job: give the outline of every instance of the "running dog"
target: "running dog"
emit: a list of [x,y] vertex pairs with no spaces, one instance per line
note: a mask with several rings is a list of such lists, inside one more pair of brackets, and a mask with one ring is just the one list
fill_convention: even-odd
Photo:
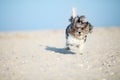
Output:
[[86,20],[86,16],[82,15],[83,16],[77,16],[75,9],[72,10],[72,15],[70,19],[69,18],[70,23],[66,29],[66,49],[69,50],[76,50],[77,48],[77,52],[82,53],[83,53],[83,48],[85,41],[86,43],[87,35],[92,32],[93,28],[93,26],[87,21]]

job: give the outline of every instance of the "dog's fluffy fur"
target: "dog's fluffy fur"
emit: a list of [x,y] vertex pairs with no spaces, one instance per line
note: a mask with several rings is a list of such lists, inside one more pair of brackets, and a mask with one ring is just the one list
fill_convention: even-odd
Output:
[[91,33],[93,28],[93,27],[87,20],[86,22],[86,17],[84,15],[79,17],[80,16],[78,16],[75,14],[74,15],[75,12],[75,10],[73,10],[74,13],[73,13],[71,18],[69,19],[70,23],[66,29],[66,48],[67,50],[71,50],[77,48],[78,51],[79,49],[79,53],[82,53],[83,52],[83,48],[84,44],[86,41],[88,33]]

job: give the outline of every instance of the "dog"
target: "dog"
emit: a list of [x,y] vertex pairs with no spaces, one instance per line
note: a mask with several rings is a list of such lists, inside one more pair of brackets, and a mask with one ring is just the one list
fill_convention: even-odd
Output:
[[87,20],[86,22],[86,16],[82,15],[83,16],[77,16],[75,9],[72,9],[72,15],[70,19],[69,18],[70,24],[67,26],[65,34],[66,36],[66,48],[67,50],[71,50],[76,51],[80,53],[83,53],[83,48],[87,38],[87,35],[90,33],[92,33],[93,27]]

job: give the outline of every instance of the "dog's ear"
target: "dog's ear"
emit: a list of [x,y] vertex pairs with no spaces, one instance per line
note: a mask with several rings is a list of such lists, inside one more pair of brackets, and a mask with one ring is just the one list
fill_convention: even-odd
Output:
[[88,22],[87,22],[89,25],[89,33],[92,33],[93,29],[93,26]]
[[82,23],[87,22],[86,20],[86,16],[84,15],[80,16],[79,18]]
[[93,25],[90,24],[89,32],[92,33],[93,31]]
[[86,25],[84,29],[85,33],[92,33],[93,27],[89,22],[86,22]]
[[88,22],[84,28],[84,33],[88,34],[90,31],[89,32],[90,28],[90,24],[89,26]]
[[71,23],[73,21],[73,17],[71,16],[69,20]]

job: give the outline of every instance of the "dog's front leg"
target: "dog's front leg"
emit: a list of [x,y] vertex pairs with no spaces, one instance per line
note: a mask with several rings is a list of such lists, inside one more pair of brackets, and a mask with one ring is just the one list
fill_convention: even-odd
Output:
[[78,51],[79,54],[83,54],[84,50],[84,42],[82,40],[81,44],[79,44],[78,47],[77,45]]

